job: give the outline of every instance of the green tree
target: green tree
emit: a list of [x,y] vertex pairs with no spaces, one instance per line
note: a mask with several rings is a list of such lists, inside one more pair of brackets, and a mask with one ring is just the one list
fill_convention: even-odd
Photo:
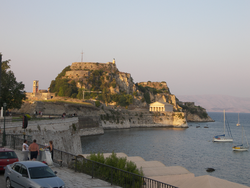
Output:
[[77,98],[79,99],[83,99],[83,89],[79,89],[78,91]]
[[145,92],[147,93],[144,93],[144,96],[145,100],[148,104],[152,102],[150,100],[150,96],[149,92]]
[[50,86],[50,92],[59,94],[57,95],[60,96],[64,96],[69,97],[76,98],[78,93],[78,88],[77,88],[75,80],[70,81],[69,79],[65,78],[62,77],[65,76],[66,71],[71,71],[70,66],[68,66],[64,68],[60,74],[59,73],[55,80],[52,80]]
[[109,89],[105,88],[102,90],[102,99],[105,103],[107,105],[111,100],[111,95],[108,90]]
[[138,95],[137,91],[134,91],[133,94],[134,96],[138,96]]
[[100,101],[95,101],[95,106],[98,107],[101,105]]
[[[1,67],[1,77],[0,100],[0,106],[3,106],[3,102],[7,104],[7,109],[10,109],[15,108],[20,109],[23,102],[26,98],[26,94],[24,90],[25,85],[21,82],[17,82],[16,78],[14,74],[10,69],[10,65],[9,64],[10,60],[6,60],[8,61],[3,61]],[[1,57],[1,53],[0,55]]]

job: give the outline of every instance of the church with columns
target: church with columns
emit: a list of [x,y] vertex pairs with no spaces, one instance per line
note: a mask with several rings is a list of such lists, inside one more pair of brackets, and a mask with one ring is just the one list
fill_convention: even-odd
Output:
[[173,105],[170,104],[166,102],[153,102],[155,103],[151,103],[149,106],[149,111],[156,112],[173,112]]

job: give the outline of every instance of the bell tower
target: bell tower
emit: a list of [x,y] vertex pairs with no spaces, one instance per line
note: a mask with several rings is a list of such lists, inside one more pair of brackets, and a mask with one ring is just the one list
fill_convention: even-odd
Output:
[[33,93],[38,93],[39,85],[39,81],[38,80],[34,80],[33,83]]

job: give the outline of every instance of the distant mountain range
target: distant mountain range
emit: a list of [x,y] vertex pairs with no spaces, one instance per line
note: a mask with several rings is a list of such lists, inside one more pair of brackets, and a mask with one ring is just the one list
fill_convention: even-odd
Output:
[[246,113],[250,113],[250,98],[243,98],[230,96],[224,95],[179,95],[177,96],[176,96],[180,101],[185,102],[195,102],[195,105],[200,106],[206,109],[208,113],[209,112],[222,112],[225,108],[226,112]]

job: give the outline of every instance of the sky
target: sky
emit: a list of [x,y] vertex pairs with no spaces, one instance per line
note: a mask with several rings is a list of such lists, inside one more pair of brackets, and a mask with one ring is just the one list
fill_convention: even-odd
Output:
[[104,63],[112,61],[115,57],[117,68],[122,72],[131,73],[134,82],[159,81],[166,81],[172,94],[179,95],[200,95],[207,94],[228,95],[238,97],[250,97],[249,77],[250,65],[250,0],[244,0],[150,0],[72,0],[45,0],[41,1],[27,0],[0,0],[0,51],[3,56],[3,60],[10,60],[11,69],[14,73],[18,81],[25,83],[25,92],[32,92],[32,86],[33,80],[39,80],[39,89],[47,89],[50,84],[63,69],[75,62],[81,62],[81,52],[83,52],[83,62],[97,62]]

